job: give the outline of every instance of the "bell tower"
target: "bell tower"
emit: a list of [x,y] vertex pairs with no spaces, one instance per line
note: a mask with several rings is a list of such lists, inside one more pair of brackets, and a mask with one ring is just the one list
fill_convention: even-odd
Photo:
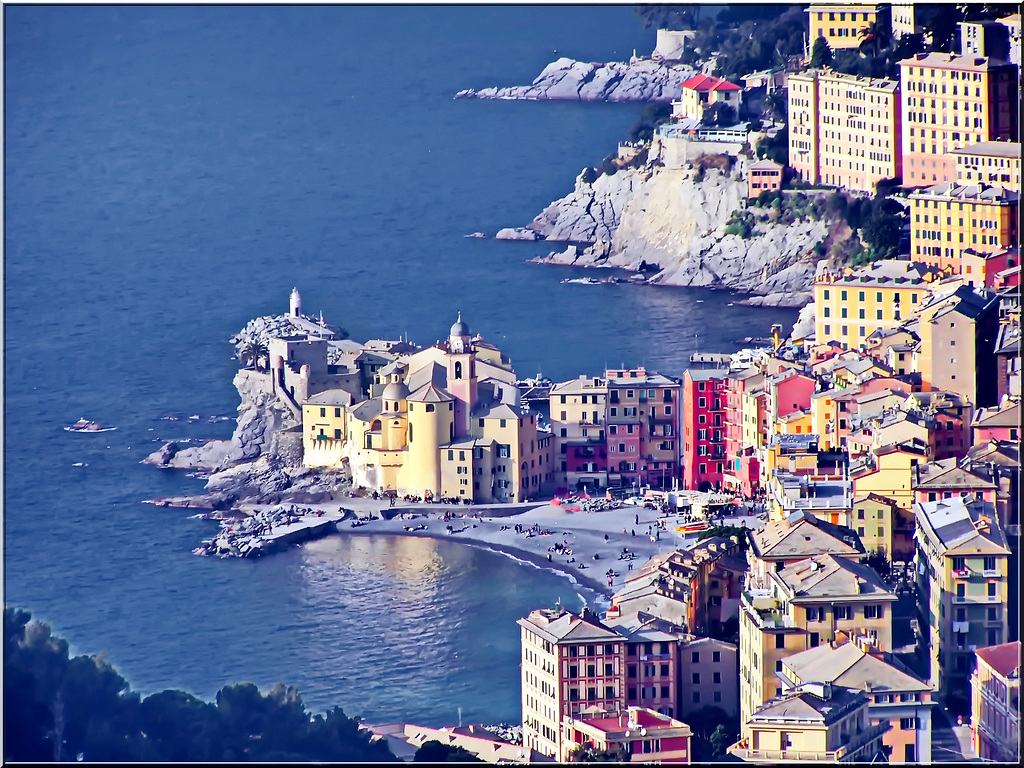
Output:
[[460,311],[457,321],[450,329],[447,380],[447,389],[455,399],[455,436],[462,437],[470,434],[470,420],[472,411],[477,401],[477,374],[475,368],[475,353],[472,347],[470,329],[462,320]]

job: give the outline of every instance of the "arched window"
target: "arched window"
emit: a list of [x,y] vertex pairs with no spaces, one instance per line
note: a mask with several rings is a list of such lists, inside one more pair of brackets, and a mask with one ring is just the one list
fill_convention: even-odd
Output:
[[409,422],[408,429],[408,441],[410,444],[413,440],[413,425]]
[[462,364],[460,361],[456,361],[454,369],[455,373],[455,379],[462,379]]
[[454,423],[450,423],[450,440],[453,441],[455,436],[454,429]]
[[434,412],[435,409],[433,404],[427,404],[426,406],[426,410],[428,413],[433,412]]
[[389,410],[389,405],[387,401],[385,401],[384,404],[384,409],[385,411]]

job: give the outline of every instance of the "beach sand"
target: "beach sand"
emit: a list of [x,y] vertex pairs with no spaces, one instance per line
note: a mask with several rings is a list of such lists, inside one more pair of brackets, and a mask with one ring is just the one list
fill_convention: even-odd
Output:
[[[490,549],[539,566],[568,573],[580,583],[607,598],[620,589],[630,572],[629,564],[636,570],[655,554],[687,546],[696,540],[696,534],[684,535],[674,529],[684,523],[683,515],[664,515],[659,511],[628,505],[617,509],[587,512],[582,510],[574,512],[553,504],[474,506],[431,504],[387,506],[387,500],[367,498],[347,498],[336,502],[310,505],[326,511],[351,509],[360,517],[373,516],[372,520],[354,528],[349,519],[338,523],[339,535],[393,535],[438,538]],[[724,524],[758,527],[763,523],[756,517],[744,515],[725,518]],[[549,551],[557,543],[572,551],[572,555]],[[625,548],[636,557],[630,561],[619,559]],[[408,531],[404,526],[427,525],[424,531]],[[518,533],[513,529],[518,523],[527,533]],[[533,528],[551,533],[528,533]],[[610,569],[614,574],[610,585],[607,573]],[[451,525],[455,533],[447,533],[447,525]],[[451,517],[446,523],[443,518],[447,512]],[[390,519],[382,519],[382,515],[395,515]]]

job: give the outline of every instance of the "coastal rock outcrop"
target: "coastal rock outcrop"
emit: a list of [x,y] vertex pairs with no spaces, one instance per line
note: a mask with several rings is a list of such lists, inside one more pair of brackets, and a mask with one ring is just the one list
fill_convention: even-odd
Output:
[[809,302],[815,263],[814,246],[828,235],[828,222],[805,217],[789,225],[761,219],[746,238],[725,231],[735,212],[746,207],[746,182],[736,174],[708,168],[699,182],[693,169],[624,169],[611,176],[601,176],[592,184],[586,184],[581,173],[572,193],[548,206],[529,226],[543,233],[547,239],[592,244],[582,249],[574,245],[535,260],[541,263],[617,267],[633,271],[657,269],[646,281],[653,284],[723,288],[759,295],[747,301],[758,306],[801,306]]
[[576,179],[573,192],[547,206],[528,226],[549,241],[565,242],[594,243],[600,241],[611,243],[613,235],[619,226],[624,207],[636,194],[650,176],[650,172],[634,169],[624,169],[610,175],[602,173],[592,184],[585,181],[585,172],[581,172]]
[[628,102],[672,101],[680,97],[680,84],[694,74],[695,70],[687,65],[665,63],[648,59],[634,59],[628,62],[587,63],[563,57],[547,65],[530,86],[492,87],[477,90],[469,89],[458,92],[454,98],[597,101]]
[[[341,498],[352,486],[346,472],[308,469],[302,466],[301,424],[272,391],[270,374],[260,371],[242,369],[234,376],[233,383],[240,396],[236,425],[230,440],[213,440],[199,446],[183,447],[172,440],[148,456],[143,462],[165,468],[190,470],[207,478],[205,495],[156,501],[165,505],[213,509],[223,509],[227,503],[313,503]],[[243,344],[252,339],[263,340],[274,333],[287,333],[289,325],[280,318],[257,318],[230,341],[235,344]]]

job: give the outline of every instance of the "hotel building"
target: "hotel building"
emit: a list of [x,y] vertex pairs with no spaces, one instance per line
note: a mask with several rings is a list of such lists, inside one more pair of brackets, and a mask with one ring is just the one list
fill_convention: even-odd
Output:
[[848,762],[867,763],[884,761],[882,737],[890,726],[886,723],[870,725],[869,697],[863,692],[824,683],[804,683],[762,705],[742,722],[742,738],[728,749],[729,754],[743,761],[774,764],[792,762],[844,763]]
[[997,63],[988,58],[934,52],[918,55],[900,62],[901,67],[903,180],[906,187],[924,187],[956,179],[956,160],[952,150],[987,141],[1019,141],[1018,97],[1019,79],[1017,66],[1010,64]]
[[807,10],[809,25],[808,46],[812,47],[815,40],[819,37],[825,37],[831,49],[858,48],[863,39],[860,35],[861,30],[875,22],[882,10],[878,4],[836,3],[812,3]]
[[761,569],[767,575],[761,579],[752,572],[741,598],[740,631],[741,722],[745,722],[760,706],[781,693],[782,687],[777,675],[782,669],[783,660],[793,654],[831,641],[837,632],[872,637],[880,649],[891,650],[892,626],[892,604],[897,600],[874,570],[868,566],[830,555],[817,555],[795,562],[779,570]]
[[790,164],[805,181],[873,193],[879,180],[900,177],[902,164],[900,123],[901,103],[899,83],[893,80],[866,78],[827,70],[810,70],[789,76],[789,87]]
[[950,154],[954,155],[956,174],[955,179],[958,185],[983,185],[999,186],[1007,190],[1019,193],[1021,176],[1021,146],[1019,142],[1001,141],[985,141],[953,150]]

